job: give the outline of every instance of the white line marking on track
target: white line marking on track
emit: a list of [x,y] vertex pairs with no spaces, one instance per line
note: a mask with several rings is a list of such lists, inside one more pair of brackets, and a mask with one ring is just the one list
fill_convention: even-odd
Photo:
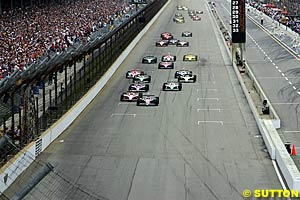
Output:
[[123,113],[113,113],[112,112],[111,117],[116,116],[133,116],[135,118],[137,114],[133,114]]
[[297,89],[294,85],[293,88],[294,90],[298,90]]
[[300,92],[298,90],[297,94],[300,95]]
[[283,189],[286,190],[287,188],[280,173],[277,165],[275,160],[272,160],[272,163],[278,178]]
[[197,109],[197,112],[204,111],[216,111],[221,112],[221,109],[219,108],[213,109],[215,108],[201,108]]
[[119,101],[118,106],[123,105],[136,105],[129,102],[120,102]]
[[275,66],[276,69],[278,69],[278,66]]
[[219,98],[197,98],[197,101],[204,100],[214,100],[219,101]]
[[272,103],[272,105],[296,105],[300,104],[300,101],[299,103],[295,102],[289,102],[291,103],[285,102],[279,102],[277,103]]
[[197,121],[198,125],[202,123],[217,123],[223,125],[223,121],[198,121],[198,123]]
[[288,82],[288,78],[286,77],[285,78]]
[[280,69],[277,71],[281,73],[282,72]]
[[283,73],[280,74],[284,77],[285,77],[285,74]]
[[273,63],[271,63],[275,66],[277,64]]
[[282,131],[285,133],[300,133],[300,131]]
[[219,90],[217,89],[212,89],[206,88],[204,89],[197,89],[197,92],[202,91],[213,91],[217,92]]

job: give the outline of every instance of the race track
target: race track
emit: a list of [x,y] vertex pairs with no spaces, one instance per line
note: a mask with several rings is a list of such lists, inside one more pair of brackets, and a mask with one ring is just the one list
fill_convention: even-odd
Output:
[[[199,200],[204,199],[241,200],[243,189],[271,188],[279,189],[281,187],[271,162],[244,96],[232,69],[229,60],[222,44],[218,30],[207,8],[204,0],[174,1],[170,4],[134,49],[105,88],[72,125],[69,129],[42,153],[38,158],[52,163],[58,171],[65,175],[78,184],[91,191],[112,200]],[[142,69],[152,76],[149,93],[160,96],[160,103],[158,107],[138,107],[133,103],[120,103],[120,94],[127,89],[131,81],[125,78],[125,72],[133,68]],[[165,92],[161,90],[163,82],[173,79],[175,71],[182,68],[191,70],[199,77],[196,83],[184,84],[182,92]],[[181,39],[181,32],[186,30],[193,32],[193,38],[186,38],[190,43],[190,47],[178,47],[172,46],[160,48],[155,46],[155,41],[160,40],[160,33],[166,31],[171,32],[176,38]],[[176,61],[174,70],[158,70],[156,64],[146,65],[140,63],[143,56],[152,55],[159,57],[167,53],[177,54],[178,61]],[[180,11],[185,16],[186,24],[175,24],[172,19],[175,13],[177,4],[183,4],[191,8],[204,11],[202,21],[194,22],[188,16],[187,11]],[[200,61],[186,63],[181,60],[185,53],[193,53],[198,55]],[[29,199],[40,195],[36,187],[27,197]]]

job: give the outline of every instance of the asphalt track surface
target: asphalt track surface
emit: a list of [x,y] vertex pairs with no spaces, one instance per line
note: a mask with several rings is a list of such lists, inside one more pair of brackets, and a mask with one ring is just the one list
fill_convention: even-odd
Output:
[[[209,14],[204,1],[189,0],[191,1],[172,1],[160,17],[137,45],[105,88],[70,127],[51,145],[40,155],[39,159],[53,163],[56,169],[76,183],[110,200],[177,200],[222,199],[234,200],[242,199],[242,193],[243,189],[272,188],[279,189],[281,187],[252,115],[236,78],[224,51],[224,47],[220,47],[220,36]],[[149,93],[160,96],[160,103],[158,107],[138,107],[133,103],[120,103],[120,94],[127,89],[131,81],[125,79],[125,72],[133,68],[143,69],[152,76]],[[175,70],[183,68],[191,70],[199,77],[196,83],[184,84],[182,92],[161,92],[163,82],[173,79]],[[187,48],[169,47],[161,48],[155,47],[155,41],[160,40],[160,33],[166,31],[172,32],[176,38],[181,39],[180,35],[183,30],[193,31],[193,38],[187,38],[191,45]],[[178,59],[174,70],[158,70],[156,64],[150,65],[141,64],[142,57],[146,55],[154,55],[159,58],[168,52],[176,54]],[[176,12],[176,4],[183,4],[194,9],[204,10],[201,22],[194,22],[188,17],[187,12],[181,11],[186,19],[186,24],[176,24],[171,20]],[[183,55],[190,52],[197,54],[200,58],[198,62],[187,63],[182,61]],[[35,188],[26,199],[39,196],[38,188]]]
[[[247,60],[255,75],[279,116],[281,120],[281,127],[279,132],[283,142],[287,141],[295,144],[297,150],[299,151],[300,143],[300,122],[299,113],[300,109],[299,105],[300,101],[300,87],[299,76],[300,70],[299,68],[300,60],[293,55],[279,43],[270,37],[270,35],[257,26],[257,25],[247,18],[247,41],[246,48]],[[229,30],[230,10],[230,4],[226,1],[217,0],[217,8]],[[293,157],[294,160],[299,167],[300,163],[299,157]],[[255,18],[260,19],[259,15],[257,16],[251,11],[250,15]]]

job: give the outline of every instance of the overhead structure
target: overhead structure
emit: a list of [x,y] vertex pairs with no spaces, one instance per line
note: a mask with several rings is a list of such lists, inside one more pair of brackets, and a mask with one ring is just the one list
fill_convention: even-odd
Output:
[[245,57],[245,52],[246,32],[246,20],[245,0],[232,0],[231,3],[231,18],[232,26],[231,24],[232,34],[232,56],[233,62],[236,62],[238,66],[239,65],[244,65]]

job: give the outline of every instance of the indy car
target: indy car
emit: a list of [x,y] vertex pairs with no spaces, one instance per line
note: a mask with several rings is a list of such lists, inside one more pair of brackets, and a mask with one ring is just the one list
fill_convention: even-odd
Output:
[[135,77],[134,76],[142,74],[141,75],[145,74],[144,73],[144,71],[137,69],[133,69],[131,70],[126,73],[126,77],[127,79],[131,79]]
[[188,75],[186,74],[192,75],[192,71],[186,70],[180,70],[175,72],[175,76],[173,77],[177,78],[181,76],[183,76]]
[[182,10],[187,11],[188,9],[188,7],[184,6],[182,6]]
[[151,76],[146,74],[142,74],[144,75],[136,75],[133,79],[133,83],[138,82],[150,83],[151,81]]
[[168,40],[173,39],[173,37],[171,33],[169,34],[161,34],[162,41],[163,40]]
[[169,36],[173,35],[169,32],[164,32],[162,33],[161,34],[161,38],[162,38],[167,35],[171,35]]
[[179,5],[177,6],[177,10],[183,10],[183,6]]
[[152,64],[157,63],[157,57],[153,56],[145,56],[144,58],[143,56],[142,63],[147,64]]
[[173,39],[175,38],[169,40],[169,45],[176,45],[179,40],[177,39]]
[[175,13],[175,17],[182,17],[182,14],[180,13]]
[[197,10],[196,13],[199,14],[203,14],[203,11],[201,10]]
[[185,23],[184,17],[175,17],[174,16],[173,21],[180,24]]
[[197,75],[187,74],[183,76],[179,76],[178,78],[178,82],[191,83],[195,83],[196,81],[196,76]]
[[188,47],[189,46],[189,42],[185,41],[178,41],[177,45],[175,46],[180,47]]
[[142,95],[137,101],[137,106],[158,106],[159,102],[159,97],[157,97],[153,95]]
[[182,89],[182,83],[181,83],[177,81],[170,81],[163,83],[163,88],[162,86],[163,91],[181,91]]
[[158,66],[158,69],[174,69],[174,63],[172,62],[160,62]]
[[192,37],[192,32],[187,31],[183,31],[185,32],[182,32],[182,37]]
[[183,56],[183,61],[197,61],[197,55],[191,54],[187,54]]
[[193,16],[192,15],[192,20],[195,21],[201,21],[201,17],[197,15]]
[[124,92],[121,94],[120,101],[124,101],[135,102],[138,100],[141,95],[141,93],[135,92],[126,91],[128,92]]
[[166,54],[168,55],[163,55],[161,61],[164,62],[172,62],[176,61],[176,56],[171,54]]
[[136,82],[138,83],[134,83],[130,84],[128,91],[133,92],[148,92],[149,90],[149,84],[147,84],[143,82]]
[[167,40],[161,40],[156,42],[156,47],[164,47],[168,46],[169,41]]

